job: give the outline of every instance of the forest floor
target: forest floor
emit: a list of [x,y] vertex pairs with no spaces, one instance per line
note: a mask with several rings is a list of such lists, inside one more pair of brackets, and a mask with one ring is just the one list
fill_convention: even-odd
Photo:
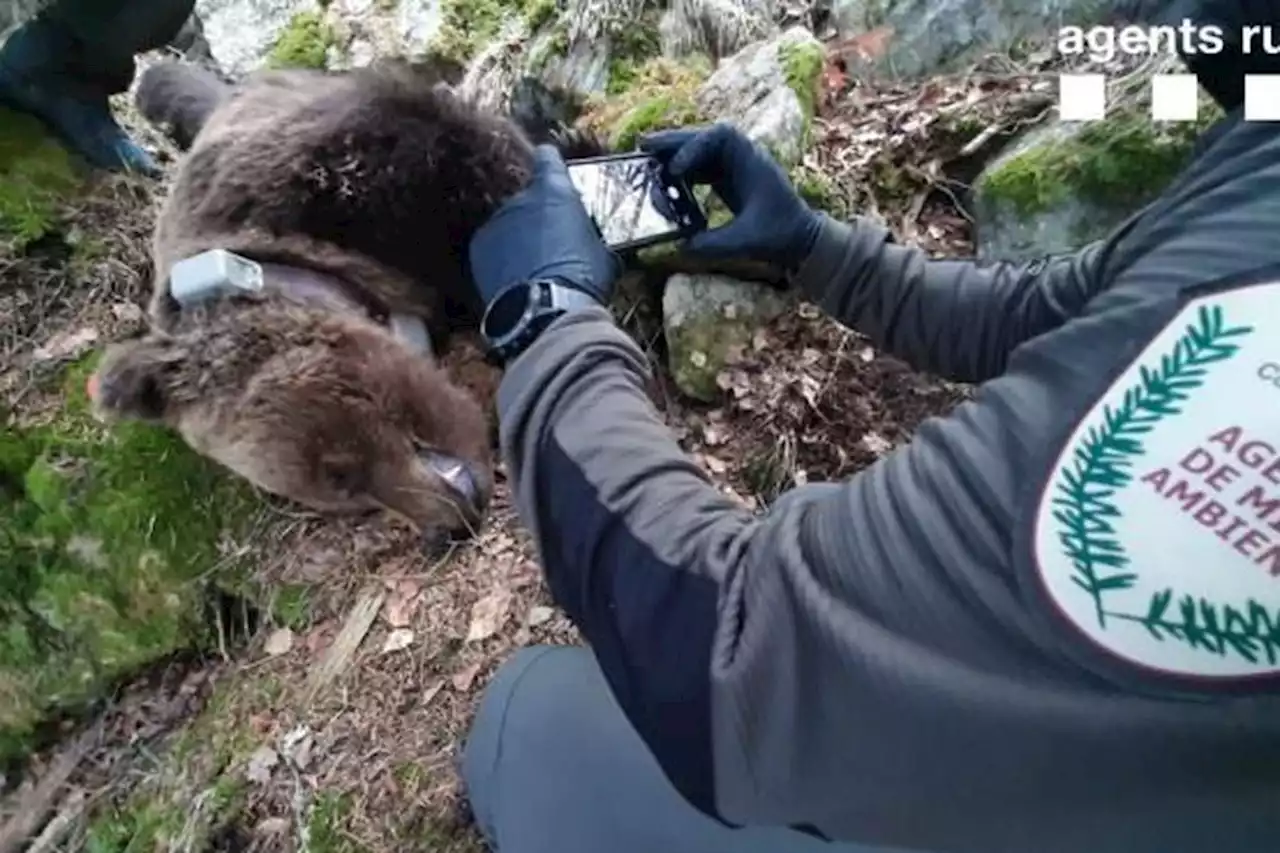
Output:
[[[230,547],[251,557],[260,586],[289,600],[228,608],[219,641],[210,652],[174,659],[123,686],[94,719],[74,721],[60,741],[33,757],[22,780],[12,780],[0,819],[39,810],[62,820],[63,839],[45,849],[137,850],[174,849],[365,851],[480,849],[477,837],[462,819],[454,763],[479,696],[495,668],[517,647],[533,643],[577,643],[575,630],[549,600],[528,538],[500,481],[492,515],[480,537],[439,562],[426,561],[409,531],[381,520],[324,520],[283,502],[264,497],[250,536]],[[761,329],[720,381],[725,397],[716,405],[691,405],[664,381],[655,400],[684,446],[720,484],[763,509],[778,493],[801,483],[847,478],[909,439],[924,418],[947,413],[968,391],[913,371],[804,305]],[[972,250],[972,225],[957,201],[960,188],[948,177],[995,126],[1002,134],[1039,108],[1033,78],[997,68],[990,80],[970,73],[908,90],[852,88],[835,94],[816,121],[805,170],[824,178],[833,208],[880,214],[904,238],[939,256],[964,256]],[[149,285],[147,243],[162,185],[106,177],[67,214],[73,231],[96,241],[92,263],[71,270],[66,257],[29,246],[20,256],[0,257],[0,390],[13,418],[37,420],[61,405],[60,388],[41,379],[48,367],[138,328]],[[652,332],[642,331],[651,350],[659,368],[663,353]]]

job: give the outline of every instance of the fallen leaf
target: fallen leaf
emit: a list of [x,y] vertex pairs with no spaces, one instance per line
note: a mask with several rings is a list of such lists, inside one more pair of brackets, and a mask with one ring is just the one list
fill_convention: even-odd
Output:
[[861,442],[868,451],[878,456],[882,455],[892,449],[892,443],[877,433],[871,432],[862,435]]
[[74,358],[82,354],[90,348],[98,340],[98,331],[92,327],[84,327],[78,330],[63,332],[53,336],[33,352],[33,357],[38,361],[47,361]]
[[509,590],[499,587],[480,599],[472,608],[470,625],[465,642],[476,642],[495,635],[507,618],[512,596]]
[[415,634],[413,630],[405,628],[400,628],[390,632],[381,651],[385,654],[401,650],[409,647],[415,641]]
[[441,691],[445,685],[445,681],[441,680],[425,690],[419,703],[419,707],[426,707]]
[[279,763],[279,755],[269,747],[263,746],[254,752],[249,759],[246,771],[246,776],[249,781],[264,785],[270,781],[272,769]]
[[331,623],[327,621],[318,625],[306,634],[304,640],[304,644],[308,652],[313,655],[318,653],[328,646],[330,641],[333,627]]
[[311,761],[314,739],[308,726],[300,725],[285,735],[281,744],[281,751],[300,771],[305,771]]
[[292,649],[294,641],[294,634],[289,628],[280,628],[272,633],[267,639],[264,646],[264,651],[268,656],[275,657],[288,653]]
[[384,614],[387,621],[393,628],[402,628],[411,624],[413,616],[417,609],[421,595],[421,583],[414,580],[401,580],[396,582],[385,607]]
[[289,831],[292,825],[290,820],[286,818],[276,817],[261,820],[254,828],[254,833],[262,835],[280,835]]
[[530,626],[535,626],[543,624],[550,620],[554,614],[554,609],[547,606],[535,606],[530,609],[526,619],[526,624]]
[[289,831],[292,825],[290,820],[286,818],[275,817],[265,819],[256,824],[254,829],[255,833],[261,835],[280,835]]
[[457,691],[465,693],[469,691],[479,673],[481,667],[481,663],[477,662],[461,670],[452,677],[451,681],[452,685]]
[[728,469],[728,464],[723,460],[711,455],[703,455],[702,459],[711,473],[719,475],[725,473]]
[[144,319],[144,315],[142,310],[137,304],[122,302],[113,304],[111,310],[116,319],[123,322],[136,323],[141,323]]

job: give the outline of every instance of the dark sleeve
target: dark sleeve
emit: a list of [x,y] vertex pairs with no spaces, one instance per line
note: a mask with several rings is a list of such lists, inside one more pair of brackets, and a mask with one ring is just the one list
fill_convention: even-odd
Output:
[[[1105,327],[1058,331],[1029,346],[1040,348],[947,417],[925,422],[910,442],[844,482],[796,487],[759,516],[720,493],[677,444],[645,393],[647,361],[603,308],[562,317],[509,368],[499,393],[503,452],[519,512],[535,539],[551,592],[590,645],[620,706],[676,789],[696,808],[731,825],[806,827],[834,840],[902,849],[1060,853],[1170,853],[1182,838],[1216,838],[1246,824],[1275,786],[1245,784],[1258,739],[1236,735],[1238,719],[1213,703],[1179,709],[1109,685],[1083,669],[1064,648],[1046,609],[1032,604],[1011,557],[1028,475],[1055,449],[1046,440],[1159,326],[1140,298]],[[1215,849],[1263,849],[1224,843]]]
[[847,225],[824,216],[822,229],[811,253],[795,277],[801,292],[840,322],[867,335],[877,347],[916,368],[955,381],[980,382],[1003,373],[1012,349],[1078,315],[1103,284],[1102,266],[1109,243],[1095,243],[1069,255],[1019,264],[998,262],[985,265],[973,260],[932,260],[920,248],[895,244],[889,230],[864,218]]
[[[1018,348],[1005,371],[946,417],[925,421],[909,441],[846,481],[797,487],[759,516],[720,493],[676,442],[646,394],[648,360],[603,308],[560,317],[506,372],[498,397],[503,452],[515,502],[539,549],[549,588],[587,640],[624,712],[676,788],[696,807],[733,825],[811,826],[829,838],[891,848],[976,853],[1169,853],[1198,850],[1263,850],[1280,832],[1280,812],[1273,809],[1280,744],[1270,704],[1160,700],[1135,675],[1100,669],[1039,593],[1032,559],[1015,544],[1033,528],[1035,500],[1073,423],[1179,308],[1178,291],[1274,264],[1279,173],[1274,124],[1241,121],[1140,220],[1118,230],[1103,266],[1121,281],[1096,297],[1079,322],[1060,323],[1085,302],[1087,254],[1057,272],[1004,270],[988,279],[961,265],[949,280],[920,270],[924,260],[901,248],[883,251],[910,284],[909,296],[892,299],[842,225],[826,232],[832,278],[854,284],[827,303],[860,320],[899,353],[926,352],[970,375],[989,373],[1017,336],[1062,323]],[[955,292],[962,282],[1004,295],[986,300]],[[1021,331],[1002,335],[997,315]]]

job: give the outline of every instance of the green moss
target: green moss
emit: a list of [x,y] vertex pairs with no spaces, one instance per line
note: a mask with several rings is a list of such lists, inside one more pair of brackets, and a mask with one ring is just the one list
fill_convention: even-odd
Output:
[[846,215],[845,205],[838,188],[831,179],[821,172],[799,165],[792,170],[791,179],[799,195],[814,209],[827,212],[839,219]]
[[539,37],[536,49],[537,53],[530,58],[527,69],[531,72],[536,72],[545,67],[548,62],[557,57],[562,57],[567,54],[569,46],[569,29],[567,23],[563,21],[557,21],[552,30],[544,36]]
[[248,487],[193,452],[172,432],[134,422],[107,429],[90,415],[83,385],[96,359],[91,357],[66,372],[66,409],[51,422],[30,427],[0,426],[0,615],[5,623],[0,643],[0,761],[19,758],[39,722],[53,712],[78,710],[122,677],[166,655],[206,642],[209,632],[200,617],[204,596],[197,581],[220,562],[223,535],[239,533],[258,504]]
[[522,17],[530,33],[537,31],[552,21],[559,7],[556,0],[443,0],[440,7],[441,25],[430,51],[446,61],[465,64],[496,36],[507,21]]
[[309,587],[298,584],[287,584],[279,587],[273,591],[271,608],[276,624],[296,630],[304,629],[310,625],[310,610]]
[[247,802],[247,785],[241,777],[228,774],[217,778],[194,798],[188,795],[171,797],[144,787],[122,804],[100,810],[91,822],[86,833],[85,850],[89,853],[148,853],[155,850],[175,849],[175,843],[184,838],[191,843],[185,849],[203,849],[198,842],[208,842],[217,830],[229,824],[243,811]]
[[1162,191],[1187,164],[1199,134],[1222,113],[1203,109],[1197,122],[1155,123],[1144,115],[1123,115],[1107,121],[1088,125],[1073,136],[1032,148],[1012,158],[983,178],[978,191],[995,202],[1007,204],[1020,215],[1034,215],[1073,197],[1105,207],[1138,207]]
[[531,33],[537,31],[552,21],[558,11],[557,0],[527,0],[523,8],[526,22]]
[[783,45],[779,49],[778,57],[787,85],[797,94],[805,119],[806,138],[813,117],[816,113],[818,90],[818,82],[824,62],[824,53],[820,45],[811,41]]
[[610,61],[605,91],[612,96],[622,94],[636,84],[645,63],[659,56],[661,52],[658,25],[658,8],[647,9],[639,20],[620,21],[609,29]]
[[327,792],[321,792],[316,795],[311,805],[308,822],[309,850],[313,853],[358,853],[363,849],[342,830],[351,810],[350,796]]
[[75,157],[47,132],[43,124],[33,117],[0,108],[0,248],[15,253],[57,229],[59,205],[82,186],[87,173]]
[[612,147],[622,150],[633,148],[642,134],[655,130],[696,124],[703,119],[695,98],[698,87],[710,72],[704,63],[677,64],[662,58],[654,58],[640,66],[630,87],[625,91],[595,102],[587,110],[582,119],[583,125],[607,137]]
[[267,55],[266,64],[272,68],[307,68],[323,70],[328,67],[328,51],[336,42],[336,36],[331,26],[325,21],[322,12],[304,11],[294,15],[284,29]]

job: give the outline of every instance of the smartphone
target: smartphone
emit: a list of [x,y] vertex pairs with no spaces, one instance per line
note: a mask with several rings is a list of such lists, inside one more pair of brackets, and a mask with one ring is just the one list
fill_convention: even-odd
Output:
[[669,180],[659,160],[645,153],[628,153],[567,161],[569,175],[606,244],[614,251],[623,252],[685,237],[706,227],[706,217],[685,182]]

